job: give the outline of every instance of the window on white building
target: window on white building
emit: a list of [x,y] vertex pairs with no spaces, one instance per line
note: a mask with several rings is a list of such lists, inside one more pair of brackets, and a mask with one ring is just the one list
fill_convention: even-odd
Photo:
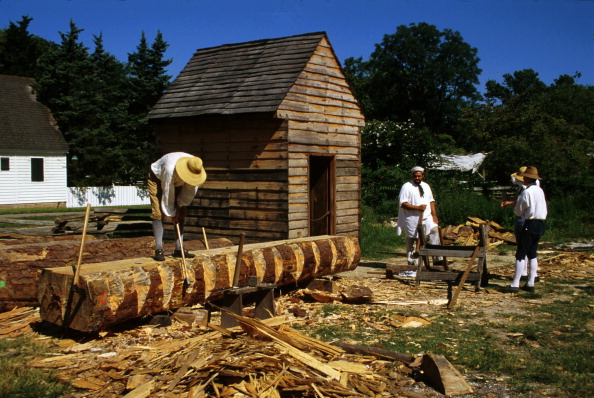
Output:
[[31,181],[36,182],[40,182],[44,181],[44,159],[42,158],[31,158]]

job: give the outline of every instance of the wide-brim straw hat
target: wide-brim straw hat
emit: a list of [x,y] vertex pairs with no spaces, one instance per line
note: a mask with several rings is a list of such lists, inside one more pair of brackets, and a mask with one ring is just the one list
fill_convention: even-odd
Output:
[[203,185],[206,180],[207,175],[203,167],[203,163],[200,157],[184,157],[177,160],[175,168],[178,175],[184,182],[190,185],[195,186],[199,186]]
[[541,180],[541,178],[539,177],[537,168],[534,166],[529,166],[520,174],[522,177],[526,177],[537,180]]
[[512,174],[511,173],[511,177],[516,179],[520,181],[523,181],[523,177],[520,175],[528,168],[525,166],[523,166],[519,168],[518,171]]

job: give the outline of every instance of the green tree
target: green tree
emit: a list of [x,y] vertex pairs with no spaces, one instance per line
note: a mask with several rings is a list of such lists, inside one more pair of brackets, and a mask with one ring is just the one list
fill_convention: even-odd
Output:
[[529,101],[541,94],[546,90],[546,86],[538,77],[538,73],[531,69],[526,69],[517,71],[512,74],[504,74],[503,77],[504,84],[498,83],[494,80],[487,81],[486,86],[486,92],[485,97],[491,101],[497,101],[504,104],[513,99],[517,101]]
[[134,161],[134,165],[130,170],[130,174],[136,182],[145,180],[145,175],[149,165],[156,158],[155,137],[154,129],[148,123],[146,116],[149,111],[156,103],[163,94],[169,83],[171,76],[166,74],[166,67],[170,65],[172,61],[164,58],[168,45],[163,39],[161,32],[158,32],[153,42],[149,48],[144,31],[135,52],[128,54],[128,62],[131,98],[129,105],[129,113],[134,120],[129,133],[129,139],[136,143],[136,152],[129,154]]
[[480,71],[478,64],[477,49],[464,42],[460,33],[447,29],[440,31],[433,25],[425,23],[398,26],[395,34],[386,35],[367,61],[350,58],[345,61],[345,73],[358,98],[362,98],[361,104],[367,119],[390,120],[397,122],[411,122],[418,126],[427,127],[431,133],[456,136],[457,121],[460,114],[460,110],[466,103],[478,100],[480,95],[476,87]]
[[142,33],[140,41],[135,52],[128,54],[128,63],[130,70],[130,77],[133,96],[130,109],[131,113],[145,116],[163,94],[169,83],[171,76],[166,74],[166,67],[170,65],[172,61],[163,59],[168,45],[163,39],[161,32],[158,32],[153,43],[149,48],[144,31]]
[[22,76],[35,78],[39,71],[37,64],[39,57],[48,50],[52,43],[38,36],[29,33],[28,28],[32,18],[24,15],[21,20],[15,24],[11,21],[8,27],[0,31],[0,73],[2,74]]
[[94,103],[90,84],[94,73],[93,65],[88,54],[88,49],[78,40],[81,30],[70,20],[70,30],[66,33],[60,32],[61,42],[42,56],[39,60],[40,72],[34,86],[38,100],[47,106],[52,112],[70,148],[68,159],[68,181],[70,186],[85,186],[86,172],[90,167],[86,154],[86,149],[94,144],[94,140],[85,133],[94,118],[98,116],[96,111],[93,107]]
[[560,196],[576,191],[576,187],[581,187],[580,191],[591,192],[593,182],[591,160],[591,154],[594,150],[594,117],[591,110],[594,105],[594,87],[578,85],[573,77],[563,75],[548,87],[538,79],[538,75],[532,70],[517,71],[513,75],[505,74],[502,85],[492,81],[488,87],[487,96],[491,100],[483,105],[467,110],[467,120],[471,123],[473,134],[470,141],[473,150],[490,152],[485,164],[490,179],[503,183],[509,183],[509,175],[522,165],[536,165],[544,179],[543,186],[551,197]]

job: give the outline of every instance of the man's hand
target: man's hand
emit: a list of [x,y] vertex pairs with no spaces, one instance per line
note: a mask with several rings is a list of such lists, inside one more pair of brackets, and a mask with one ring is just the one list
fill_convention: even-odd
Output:
[[175,216],[172,217],[172,222],[175,224],[183,223],[185,219],[186,211],[184,206],[180,207],[176,205],[175,210],[176,208],[176,212]]
[[406,209],[409,210],[415,210],[419,211],[424,212],[427,206],[428,205],[424,204],[416,206],[411,204],[407,202],[403,202],[401,205],[401,207]]

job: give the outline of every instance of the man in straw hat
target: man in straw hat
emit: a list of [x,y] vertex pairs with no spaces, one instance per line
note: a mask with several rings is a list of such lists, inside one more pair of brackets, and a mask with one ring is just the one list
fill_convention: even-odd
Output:
[[[399,209],[397,227],[397,234],[399,235],[405,231],[407,259],[409,265],[415,265],[417,260],[414,257],[415,249],[415,244],[417,237],[417,228],[421,223],[424,228],[425,234],[429,236],[429,240],[431,244],[439,244],[438,218],[436,212],[435,201],[430,187],[427,183],[423,182],[424,176],[424,169],[419,166],[412,167],[412,180],[404,184],[401,188],[399,196]],[[440,257],[437,261],[443,261]]]
[[518,173],[518,177],[522,177],[525,188],[520,194],[516,202],[514,211],[516,216],[524,218],[524,224],[519,232],[519,238],[517,242],[515,274],[511,286],[504,288],[504,292],[518,292],[520,282],[524,269],[526,261],[528,261],[529,269],[528,279],[525,286],[521,289],[531,292],[534,292],[534,285],[538,268],[537,255],[538,244],[541,237],[545,231],[544,221],[547,215],[547,208],[545,196],[543,191],[537,183],[540,179],[537,168],[533,166],[528,166],[525,170]]
[[[179,225],[180,231],[172,257],[182,257],[181,249],[183,240],[183,229],[185,217],[185,207],[191,203],[197,192],[199,186],[203,185],[207,176],[200,158],[184,152],[174,152],[165,155],[151,165],[148,180],[148,187],[151,203],[153,226],[153,231],[156,243],[154,259],[158,261],[164,261],[163,244],[163,217],[170,217],[173,223]],[[195,257],[184,249],[184,255],[188,258]]]
[[[527,166],[522,166],[514,173],[510,176],[512,184],[518,186],[518,193],[518,197],[526,187],[523,182],[523,177],[520,175],[526,170]],[[520,234],[525,222],[524,218],[520,216],[516,216],[515,221],[514,228],[514,232],[516,239],[518,243]],[[521,277],[521,280],[528,280],[528,259],[526,256],[524,263],[524,270]],[[511,201],[511,200],[502,201],[500,207],[515,206],[517,202],[517,197],[516,200]],[[537,186],[540,186],[540,181],[536,180],[535,182]],[[538,274],[535,279],[535,282],[539,282]]]

